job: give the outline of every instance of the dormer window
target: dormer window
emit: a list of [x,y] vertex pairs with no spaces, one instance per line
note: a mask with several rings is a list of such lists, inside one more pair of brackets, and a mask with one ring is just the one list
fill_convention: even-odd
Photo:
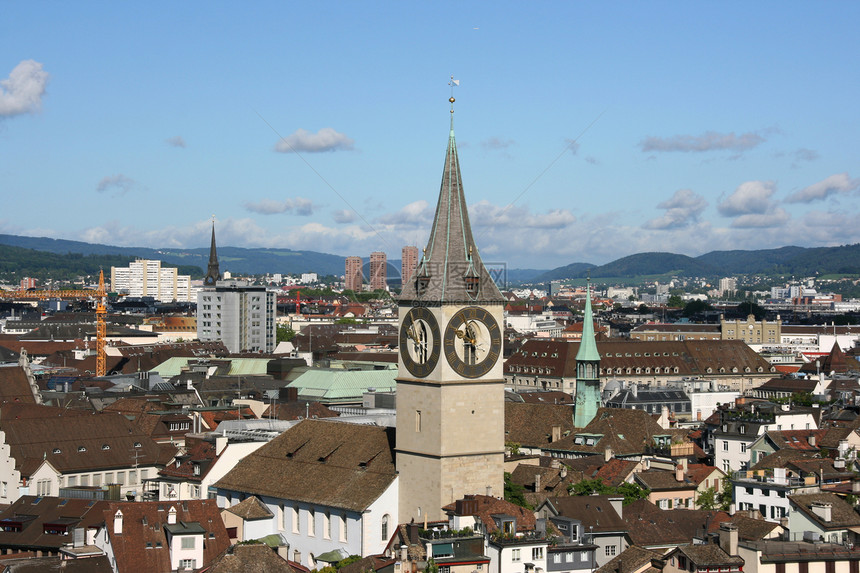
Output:
[[464,280],[466,293],[472,296],[477,296],[479,288],[480,279],[476,276],[466,276]]
[[62,452],[63,451],[59,448],[54,448],[52,452],[54,454],[61,454]]
[[110,450],[110,445],[108,444],[103,444],[101,448],[101,449],[107,451],[105,450]]
[[78,452],[81,453],[86,452],[87,450],[85,446],[79,446],[77,449]]
[[416,277],[416,283],[415,281],[417,295],[420,296],[424,295],[427,291],[429,287],[430,279],[428,276],[423,275]]

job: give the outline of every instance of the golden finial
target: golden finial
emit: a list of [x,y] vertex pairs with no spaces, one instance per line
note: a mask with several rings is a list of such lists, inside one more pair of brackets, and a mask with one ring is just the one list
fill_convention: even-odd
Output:
[[454,87],[459,85],[459,80],[454,79],[454,76],[452,75],[448,84],[451,88],[451,97],[448,99],[451,104],[451,112],[453,115],[454,111],[453,106],[455,99],[453,96]]

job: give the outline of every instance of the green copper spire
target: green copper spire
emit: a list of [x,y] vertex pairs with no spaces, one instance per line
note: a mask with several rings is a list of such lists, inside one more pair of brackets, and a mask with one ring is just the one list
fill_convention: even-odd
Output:
[[576,427],[583,428],[593,419],[601,405],[599,372],[600,356],[596,345],[591,304],[590,279],[587,288],[582,337],[576,359],[576,387],[574,411],[574,423]]
[[577,361],[599,361],[600,357],[595,340],[595,334],[593,324],[593,315],[591,305],[590,279],[587,286],[587,294],[585,303],[582,334],[579,349],[576,358]]

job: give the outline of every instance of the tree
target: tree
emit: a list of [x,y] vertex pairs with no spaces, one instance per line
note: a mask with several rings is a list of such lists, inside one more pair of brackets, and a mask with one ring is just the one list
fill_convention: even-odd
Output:
[[669,297],[667,302],[667,306],[671,308],[683,308],[684,304],[683,299],[678,294],[674,294]]
[[531,505],[525,500],[524,493],[524,486],[511,482],[511,474],[508,472],[504,472],[504,498],[505,500],[527,509],[533,509]]
[[701,493],[696,500],[696,504],[699,509],[706,510],[712,510],[717,508],[717,501],[718,495],[715,487],[710,487]]
[[728,511],[733,501],[734,486],[732,481],[734,476],[734,472],[730,471],[722,481],[720,493],[717,496],[716,502],[719,504],[719,508],[724,511]]
[[617,495],[625,497],[622,503],[625,506],[639,499],[645,499],[650,495],[650,490],[646,489],[635,483],[624,483],[615,487],[609,486],[600,478],[589,480],[583,480],[568,487],[570,495]]
[[766,309],[755,303],[750,301],[746,301],[738,305],[737,310],[743,316],[755,315],[754,316],[756,320],[762,320],[766,315]]
[[285,325],[276,325],[276,343],[292,341],[295,338],[296,334],[289,326]]
[[682,314],[686,317],[690,317],[704,312],[708,310],[712,310],[712,307],[707,302],[700,300],[696,299],[694,300],[690,300],[684,307]]

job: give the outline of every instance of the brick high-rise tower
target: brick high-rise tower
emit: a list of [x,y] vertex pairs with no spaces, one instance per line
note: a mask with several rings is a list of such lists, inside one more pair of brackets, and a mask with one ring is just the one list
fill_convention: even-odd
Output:
[[345,264],[345,288],[357,292],[361,292],[362,288],[362,261],[360,257],[354,256],[346,257]]
[[370,256],[370,286],[371,290],[386,290],[387,282],[387,257],[385,252],[373,252]]

